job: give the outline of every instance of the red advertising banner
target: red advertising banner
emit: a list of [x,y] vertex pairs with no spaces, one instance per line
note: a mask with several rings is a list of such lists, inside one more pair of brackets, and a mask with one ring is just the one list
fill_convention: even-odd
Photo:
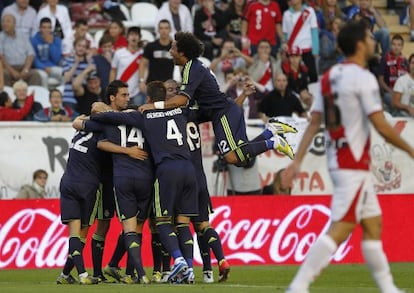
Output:
[[[302,262],[309,248],[328,227],[330,214],[329,206],[330,196],[244,196],[242,197],[229,197],[213,198],[215,212],[211,217],[211,222],[221,236],[226,256],[231,264],[293,264]],[[0,200],[1,209],[0,218],[0,269],[27,268],[47,268],[63,266],[67,255],[67,228],[60,223],[59,200]],[[411,246],[414,241],[412,208],[414,204],[414,195],[385,195],[380,197],[384,217],[383,222],[383,232],[384,248],[390,262],[414,261],[414,251]],[[360,249],[361,229],[357,229],[347,241],[341,245],[333,257],[333,262],[344,263],[360,263],[364,261]],[[104,254],[104,265],[106,265],[115,246],[121,227],[119,221],[114,217],[107,239]],[[147,226],[144,231],[143,262],[145,266],[151,266],[152,262],[149,230]],[[90,241],[87,243],[84,254],[87,267],[91,267]],[[195,261],[199,264],[201,259],[195,246]],[[90,234],[95,230],[92,226]]]

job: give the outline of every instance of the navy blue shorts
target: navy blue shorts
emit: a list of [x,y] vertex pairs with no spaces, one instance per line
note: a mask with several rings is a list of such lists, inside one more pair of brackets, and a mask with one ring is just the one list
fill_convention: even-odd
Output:
[[198,202],[197,191],[198,191],[194,168],[192,162],[188,160],[165,160],[156,167],[156,179],[154,185],[154,211],[155,217],[175,217],[179,215],[192,216],[198,216]]
[[108,177],[104,179],[101,182],[99,189],[100,193],[98,205],[98,209],[96,218],[99,220],[110,220],[113,218],[115,209],[115,203],[114,190],[113,181],[112,177]]
[[197,178],[198,192],[198,196],[199,214],[198,216],[191,219],[192,222],[197,223],[208,221],[209,221],[209,215],[213,213],[213,210],[211,202],[210,195],[208,190],[206,177],[204,171],[202,170],[196,170]]
[[97,194],[98,184],[88,183],[83,183],[76,181],[72,181],[62,178],[60,185],[60,190],[61,198],[60,196],[61,219],[62,223],[66,224],[72,220],[80,219],[82,226],[90,226],[93,222],[95,218],[97,209]]
[[243,160],[244,156],[239,148],[241,146],[247,143],[248,141],[246,133],[246,126],[245,122],[242,108],[234,103],[231,103],[229,107],[219,110],[212,115],[212,121],[215,138],[216,143],[221,154],[225,154],[234,150],[239,151],[238,157]]
[[114,185],[116,193],[115,199],[116,197],[117,210],[118,218],[122,221],[136,216],[139,220],[144,221],[148,216],[150,206],[152,198],[152,193],[153,181],[145,180],[140,180],[136,178],[132,177],[128,177],[116,176],[114,179]]

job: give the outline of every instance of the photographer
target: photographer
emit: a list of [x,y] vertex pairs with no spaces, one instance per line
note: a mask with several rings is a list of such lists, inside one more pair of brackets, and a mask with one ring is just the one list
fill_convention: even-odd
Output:
[[225,73],[239,69],[246,69],[253,61],[251,57],[244,54],[235,46],[235,42],[230,39],[224,41],[221,49],[220,56],[212,60],[210,68],[216,76],[218,83],[222,85],[225,83]]

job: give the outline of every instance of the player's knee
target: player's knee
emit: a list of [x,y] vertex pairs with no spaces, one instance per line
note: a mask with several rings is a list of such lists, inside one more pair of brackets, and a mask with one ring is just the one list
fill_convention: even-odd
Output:
[[363,239],[366,240],[377,240],[381,238],[382,226],[382,221],[380,217],[376,217],[368,220],[363,220],[361,221],[361,225],[363,229]]
[[156,217],[155,220],[155,224],[156,226],[164,224],[172,224],[172,217],[168,217],[170,216],[166,217]]
[[97,223],[97,225],[95,233],[96,234],[103,236],[107,236],[106,235],[109,229],[110,225],[110,220],[98,220]]
[[210,227],[210,223],[207,221],[202,221],[204,222],[200,222],[194,223],[195,230],[198,232],[202,232],[206,229]]
[[176,220],[176,224],[177,223],[189,224],[190,222],[190,217],[182,215],[178,215],[175,220]]

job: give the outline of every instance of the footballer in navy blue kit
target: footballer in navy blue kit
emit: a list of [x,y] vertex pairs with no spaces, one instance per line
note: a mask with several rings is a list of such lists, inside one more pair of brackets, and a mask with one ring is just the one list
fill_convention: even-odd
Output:
[[[174,259],[174,266],[169,278],[171,280],[175,279],[179,274],[182,278],[178,282],[194,282],[194,274],[192,269],[193,249],[193,239],[189,228],[190,216],[198,215],[197,183],[194,177],[194,168],[190,160],[190,154],[187,143],[186,130],[187,118],[185,114],[186,109],[177,108],[169,110],[157,110],[147,111],[142,114],[138,112],[109,113],[103,113],[92,115],[91,119],[106,123],[132,125],[144,130],[144,134],[149,143],[154,162],[156,168],[154,190],[154,212],[161,241]],[[166,90],[162,82],[155,81],[147,85],[148,99],[156,102],[165,100]],[[178,236],[174,231],[172,221],[174,217]]]
[[96,210],[96,194],[101,179],[103,153],[97,147],[97,143],[99,134],[94,132],[78,131],[74,136],[70,145],[69,157],[67,163],[65,171],[61,179],[60,186],[61,199],[60,197],[61,217],[62,223],[68,224],[69,232],[69,255],[62,273],[56,283],[61,284],[66,282],[71,283],[70,270],[75,266],[79,275],[79,282],[82,284],[97,284],[99,279],[89,276],[84,267],[84,263],[82,253],[84,246],[81,241],[81,237],[86,237],[88,228],[93,222]]
[[246,127],[242,110],[233,100],[220,91],[216,78],[210,69],[206,68],[198,58],[202,52],[203,48],[202,43],[193,34],[186,32],[178,32],[175,36],[175,40],[172,45],[170,52],[176,65],[183,66],[182,79],[182,84],[178,94],[174,97],[165,102],[158,102],[151,104],[146,104],[139,107],[140,112],[151,109],[166,109],[186,106],[191,99],[196,100],[203,115],[208,118],[212,122],[218,148],[223,155],[227,163],[243,166],[248,164],[250,160],[259,154],[271,149],[275,149],[285,154],[293,160],[294,154],[292,149],[281,134],[288,132],[298,132],[295,128],[287,124],[271,119],[263,133],[253,140],[249,142],[246,135]]

